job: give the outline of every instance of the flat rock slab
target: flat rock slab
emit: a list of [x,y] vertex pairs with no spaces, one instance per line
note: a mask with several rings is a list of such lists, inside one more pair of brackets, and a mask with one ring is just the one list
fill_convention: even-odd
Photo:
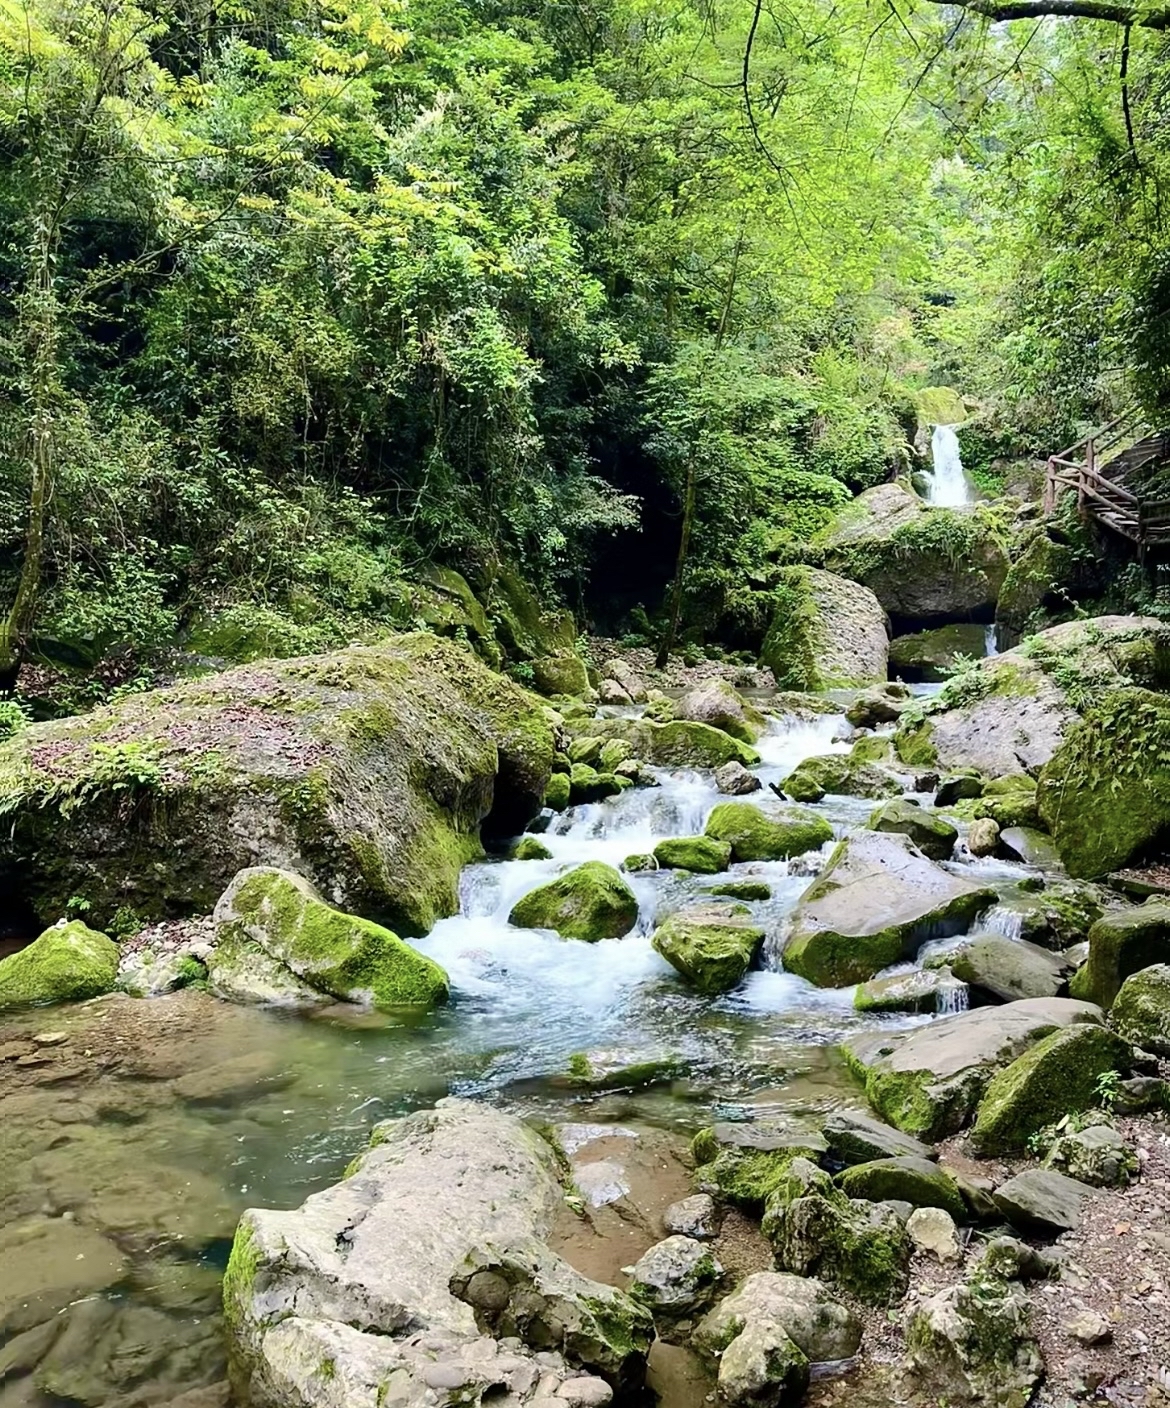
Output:
[[811,1130],[802,1130],[786,1122],[760,1121],[756,1122],[719,1122],[711,1127],[711,1135],[720,1148],[747,1151],[773,1152],[791,1149],[805,1151],[811,1150],[819,1154],[828,1153],[829,1145],[825,1137]]
[[1011,939],[995,934],[979,934],[945,956],[953,975],[978,993],[999,1002],[1010,1002],[1022,999],[1055,997],[1063,991],[1070,966],[1063,957],[1024,940]]
[[1030,1168],[1010,1179],[994,1191],[994,1201],[1006,1218],[1021,1230],[1057,1236],[1078,1226],[1083,1202],[1093,1192],[1089,1186],[1050,1169]]
[[856,1111],[838,1111],[829,1116],[823,1124],[822,1133],[834,1158],[847,1165],[864,1163],[879,1159],[909,1156],[930,1159],[938,1157],[930,1146],[897,1129]]

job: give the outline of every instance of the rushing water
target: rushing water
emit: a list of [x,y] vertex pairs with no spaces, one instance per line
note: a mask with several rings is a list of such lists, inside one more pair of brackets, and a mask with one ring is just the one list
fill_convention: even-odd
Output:
[[[650,945],[655,920],[707,891],[717,880],[659,871],[630,876],[639,906],[636,930],[624,939],[587,944],[510,926],[506,916],[519,896],[573,864],[592,858],[615,864],[669,836],[699,833],[719,797],[709,771],[659,772],[659,784],[565,813],[542,835],[553,855],[547,861],[487,861],[465,869],[459,914],[443,921],[417,945],[448,969],[453,997],[446,1009],[409,1020],[336,1008],[312,1018],[230,1006],[193,992],[147,1002],[117,997],[12,1019],[0,1035],[0,1114],[6,1130],[0,1172],[0,1333],[30,1332],[20,1363],[33,1374],[0,1391],[14,1408],[50,1408],[64,1400],[94,1408],[132,1392],[158,1402],[223,1375],[215,1309],[218,1278],[236,1218],[247,1205],[289,1206],[339,1175],[372,1124],[457,1092],[552,1120],[618,1121],[684,1135],[712,1118],[781,1111],[810,1116],[857,1097],[833,1050],[843,1037],[867,1024],[923,1020],[862,1017],[853,1010],[851,991],[820,990],[775,968],[753,972],[735,992],[714,1001],[693,994]],[[773,720],[759,747],[764,790],[744,799],[760,804],[773,795],[766,788],[807,756],[846,749],[844,716]],[[734,866],[734,874],[765,880],[773,897],[751,909],[773,939],[808,880],[808,865],[799,861]],[[568,1078],[570,1056],[583,1050],[602,1068],[663,1060],[663,1077],[630,1091],[582,1093]],[[831,796],[818,805],[839,835],[863,823],[873,803]],[[973,862],[982,879],[1008,885],[1021,871],[998,862]],[[88,1269],[112,1260],[117,1269],[88,1281]],[[67,1307],[43,1339],[41,1321]],[[53,1039],[37,1048],[30,1038],[52,1028]]]
[[973,500],[970,487],[961,460],[959,443],[955,427],[948,425],[935,425],[931,443],[933,468],[929,478],[927,494],[927,504],[940,507],[960,507],[970,504]]

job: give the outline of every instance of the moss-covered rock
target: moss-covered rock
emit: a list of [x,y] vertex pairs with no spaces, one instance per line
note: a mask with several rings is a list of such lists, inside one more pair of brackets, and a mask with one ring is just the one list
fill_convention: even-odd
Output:
[[493,620],[497,636],[512,661],[534,661],[540,657],[572,653],[576,640],[576,630],[571,614],[563,610],[545,611],[536,596],[514,569],[507,565],[496,563],[492,572],[476,584],[489,616]]
[[708,817],[704,835],[716,841],[730,844],[733,859],[738,862],[786,859],[820,847],[833,838],[832,828],[824,818],[804,808],[770,803],[758,806],[747,802],[725,802],[717,805]]
[[805,759],[780,782],[780,789],[795,801],[805,803],[816,803],[828,794],[877,799],[898,796],[903,790],[900,782],[879,766],[859,761],[850,754],[824,754]]
[[764,939],[764,931],[752,925],[745,907],[736,905],[705,904],[675,912],[656,928],[652,941],[654,948],[698,991],[710,995],[727,991],[736,986],[750,967]]
[[763,881],[746,880],[730,880],[709,888],[706,893],[713,896],[719,896],[741,901],[756,902],[769,900],[772,896],[771,886]]
[[693,1140],[692,1153],[698,1168],[697,1180],[731,1202],[757,1213],[776,1190],[788,1186],[794,1160],[816,1160],[828,1147],[821,1136],[794,1128],[783,1122],[764,1121],[750,1124],[720,1123],[700,1131]]
[[824,987],[848,986],[865,981],[892,964],[913,957],[926,938],[962,931],[978,912],[994,901],[994,891],[962,881],[924,857],[903,835],[865,831],[841,841],[820,876],[805,891],[794,910],[783,954],[784,968]]
[[1057,881],[1047,883],[1041,888],[1017,887],[1001,894],[998,908],[1011,914],[1021,938],[1054,951],[1062,951],[1086,939],[1093,924],[1105,914],[1107,903],[1115,906],[1117,897],[1088,882]]
[[1147,1051],[1163,1057],[1170,1057],[1170,963],[1158,963],[1127,976],[1118,993],[1111,1011],[1111,1020],[1118,1033],[1126,1040]]
[[453,569],[431,565],[421,572],[419,581],[408,587],[411,619],[421,622],[438,635],[451,636],[465,635],[472,643],[478,654],[493,666],[500,662],[500,650],[491,621],[465,578]]
[[269,1000],[273,981],[288,974],[287,992],[296,994],[306,988],[318,995],[389,1011],[405,1007],[430,1007],[448,999],[448,977],[437,964],[379,925],[329,906],[303,877],[276,869],[257,867],[240,872],[215,907],[216,946],[207,966],[212,988],[234,1000]]
[[921,1156],[904,1155],[878,1159],[851,1166],[838,1175],[835,1181],[848,1197],[878,1202],[889,1200],[907,1202],[914,1207],[936,1207],[945,1210],[958,1222],[966,1220],[966,1207],[956,1181],[936,1163]]
[[980,999],[1005,1002],[1029,998],[1055,997],[1064,991],[1067,975],[1072,965],[1061,957],[1039,946],[1026,941],[1009,939],[997,934],[982,934],[973,937],[951,951],[938,956],[956,978],[967,984]]
[[623,785],[614,773],[600,772],[586,763],[572,763],[569,775],[569,800],[572,805],[584,804],[601,801],[611,796],[617,795],[623,790]]
[[811,691],[862,686],[887,678],[887,638],[884,612],[876,597],[865,587],[838,575],[808,567],[794,567],[783,570],[774,594],[776,603],[771,622],[761,650],[760,665],[771,670],[779,688]]
[[922,853],[935,860],[949,859],[958,839],[958,829],[943,817],[904,798],[898,798],[885,803],[871,814],[867,823],[868,829],[881,832],[903,834],[910,838]]
[[907,1331],[907,1364],[925,1402],[941,1405],[966,1403],[1006,1408],[1026,1408],[1044,1372],[1044,1359],[1028,1325],[1029,1309],[1027,1294],[1017,1285],[987,1276],[973,1276],[922,1301],[912,1312]]
[[550,696],[584,696],[590,693],[590,685],[584,661],[574,653],[567,653],[536,658],[531,665],[535,687],[543,694]]
[[897,637],[890,642],[889,659],[891,673],[911,681],[933,682],[947,679],[959,660],[984,657],[986,644],[986,627],[971,623],[953,623],[946,626]]
[[727,869],[731,856],[731,846],[728,841],[712,839],[708,836],[695,836],[664,840],[656,845],[653,853],[659,867],[667,869],[682,869],[698,874],[717,874]]
[[761,712],[746,701],[730,683],[722,679],[715,678],[704,680],[691,688],[678,700],[675,709],[675,717],[679,720],[702,723],[718,729],[747,744],[753,744],[763,732],[766,720]]
[[1154,964],[1170,962],[1170,900],[1154,897],[1144,904],[1103,915],[1088,930],[1089,958],[1069,984],[1073,996],[1108,1007],[1113,1003],[1124,981],[1132,975]]
[[1070,582],[1075,564],[1071,547],[1051,538],[1042,526],[1038,526],[1010,566],[1001,588],[996,610],[996,624],[1008,642],[1017,641],[1046,609],[1067,605],[1061,596],[1061,586]]
[[618,871],[601,862],[590,861],[539,887],[520,899],[509,914],[509,922],[517,927],[554,930],[563,937],[591,942],[624,936],[633,927],[637,916],[637,903],[634,895]]
[[598,737],[605,741],[620,740],[627,745],[631,755],[653,765],[671,768],[717,768],[732,760],[749,767],[761,761],[756,750],[722,730],[703,723],[674,719],[660,724],[645,716],[637,719],[627,718],[584,720],[573,724],[576,735]]
[[932,1013],[945,1009],[948,998],[963,993],[963,986],[950,974],[949,969],[919,969],[872,980],[859,984],[854,995],[854,1008],[862,1012],[889,1012]]
[[973,1146],[984,1156],[1023,1152],[1030,1136],[1066,1115],[1094,1107],[1098,1099],[1097,1084],[1100,1077],[1125,1065],[1130,1055],[1127,1044],[1104,1027],[1094,1024],[1079,1024],[1048,1035],[991,1079],[979,1104],[972,1135]]
[[1071,876],[1095,878],[1125,865],[1170,826],[1170,696],[1131,687],[1111,692],[1068,732],[1062,744],[1040,774],[1039,801],[1041,815]]
[[563,811],[570,805],[571,787],[571,777],[569,773],[559,772],[554,772],[549,777],[543,797],[543,805],[555,811]]
[[49,928],[30,944],[0,961],[0,1010],[51,1003],[84,1000],[112,991],[116,985],[119,957],[117,947],[109,937],[88,927],[80,921],[75,920]]
[[293,867],[347,909],[372,915],[402,933],[422,933],[457,907],[457,880],[462,865],[480,853],[480,823],[503,835],[516,834],[539,809],[553,759],[553,728],[538,699],[491,671],[467,647],[423,633],[323,656],[256,663],[168,688],[135,694],[88,714],[31,726],[0,746],[0,808],[10,840],[0,861],[0,880],[48,918],[61,914],[70,896],[85,896],[95,923],[105,924],[124,906],[144,919],[210,910],[236,872],[260,860]]
[[513,860],[546,860],[552,858],[552,853],[549,849],[537,836],[527,835],[520,838],[510,849],[509,858]]

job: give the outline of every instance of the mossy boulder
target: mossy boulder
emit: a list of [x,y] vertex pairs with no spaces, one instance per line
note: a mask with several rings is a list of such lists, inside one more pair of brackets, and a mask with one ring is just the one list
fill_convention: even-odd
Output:
[[119,959],[118,948],[109,937],[90,928],[80,921],[75,920],[49,928],[30,944],[0,961],[0,1010],[50,1003],[85,1000],[112,991],[116,985]]
[[577,737],[597,737],[605,741],[620,740],[627,745],[630,755],[644,762],[663,767],[715,769],[733,760],[749,767],[761,761],[756,750],[722,730],[703,723],[674,719],[660,724],[645,716],[641,718],[618,718],[574,721],[573,728]]
[[1111,1009],[1111,1022],[1123,1038],[1144,1050],[1163,1057],[1170,1057],[1170,963],[1161,963],[1150,966],[1128,976],[1122,984]]
[[550,696],[585,696],[591,692],[587,671],[584,661],[574,653],[568,652],[562,654],[540,657],[532,661],[533,681],[536,688],[543,694]]
[[887,672],[887,637],[884,610],[874,594],[863,586],[844,577],[809,567],[791,567],[781,572],[774,594],[776,606],[760,652],[760,665],[771,670],[778,688],[813,691],[862,686],[885,680]]
[[124,907],[146,919],[209,911],[237,872],[258,862],[296,869],[342,907],[377,918],[401,933],[420,933],[457,908],[457,881],[462,864],[481,854],[480,828],[514,836],[539,809],[553,760],[553,728],[539,699],[488,669],[467,647],[420,632],[326,655],[251,664],[168,688],[135,694],[84,715],[29,726],[0,746],[0,806],[9,840],[0,863],[0,883],[49,918],[61,913],[71,895],[85,896],[94,922],[105,925]]
[[707,820],[704,834],[710,839],[730,845],[732,858],[738,862],[786,859],[820,847],[833,838],[832,828],[826,820],[808,809],[774,803],[725,802],[716,805]]
[[543,805],[555,811],[563,811],[570,805],[571,787],[571,774],[563,772],[554,772],[549,777],[543,797]]
[[996,610],[996,624],[1008,642],[1016,642],[1046,609],[1067,609],[1067,597],[1062,597],[1061,588],[1071,582],[1074,572],[1074,555],[1069,545],[1055,540],[1039,525],[1012,562],[1001,588]]
[[844,507],[833,522],[813,542],[823,553],[824,566],[869,588],[889,615],[921,621],[960,617],[993,607],[1008,570],[1007,538],[1000,516],[991,508],[958,509],[926,508],[918,497],[899,483],[886,483],[866,491]]
[[858,760],[850,754],[826,754],[807,758],[781,781],[780,790],[797,802],[816,803],[828,794],[877,799],[898,796],[904,789],[899,781],[879,766]]
[[421,571],[419,581],[408,588],[411,619],[421,622],[438,635],[447,636],[465,635],[472,643],[477,653],[491,665],[499,665],[500,650],[491,621],[465,578],[453,569],[432,565]]
[[726,881],[709,888],[706,893],[713,896],[719,896],[741,901],[755,902],[766,901],[772,897],[772,888],[768,883],[757,880],[744,879]]
[[653,946],[696,990],[709,995],[728,991],[739,983],[749,968],[764,939],[764,931],[751,923],[746,909],[742,905],[712,903],[688,908],[670,915],[653,933]]
[[868,829],[879,832],[901,834],[909,837],[922,853],[935,860],[944,860],[951,856],[958,838],[958,829],[945,818],[904,798],[897,798],[886,803],[871,814],[867,823]]
[[749,745],[754,743],[764,730],[765,719],[758,709],[748,703],[729,682],[718,678],[704,680],[691,688],[676,702],[675,718],[684,721],[702,723],[721,730]]
[[921,1301],[912,1312],[907,1329],[907,1365],[924,1403],[992,1405],[996,1408],[1026,1408],[1044,1372],[1044,1358],[1029,1326],[1029,1301],[1022,1287],[994,1277],[974,1275]]
[[571,614],[563,609],[546,611],[532,590],[511,566],[496,563],[491,573],[475,584],[494,624],[496,636],[512,661],[534,661],[540,657],[567,654],[573,651],[576,640],[576,628]]
[[523,896],[512,909],[508,921],[517,927],[554,930],[563,937],[590,942],[621,937],[629,932],[637,918],[637,899],[618,871],[599,861],[589,861]]
[[730,862],[732,849],[729,841],[712,839],[708,836],[694,836],[664,840],[655,846],[653,854],[659,866],[666,869],[681,869],[700,874],[717,874],[727,869]]
[[698,1167],[697,1180],[733,1203],[757,1213],[776,1190],[788,1186],[791,1167],[795,1159],[816,1160],[827,1151],[827,1143],[819,1134],[798,1128],[782,1120],[765,1120],[749,1124],[719,1123],[699,1131],[692,1143],[692,1154]]
[[892,674],[913,682],[933,682],[947,679],[960,659],[982,658],[986,652],[986,627],[971,623],[952,624],[894,638],[889,645],[889,665]]
[[1069,983],[1072,996],[1107,1007],[1113,1003],[1126,979],[1153,964],[1170,962],[1170,899],[1152,898],[1144,904],[1103,915],[1088,930],[1089,958]]
[[1130,1054],[1128,1044],[1104,1027],[1092,1023],[1075,1025],[1047,1036],[991,1079],[979,1104],[972,1135],[973,1146],[984,1157],[1025,1151],[1030,1136],[1067,1115],[1090,1109],[1098,1102],[1098,1078],[1127,1064]]
[[215,907],[216,947],[207,964],[211,987],[233,1000],[267,999],[274,979],[289,978],[285,988],[290,994],[308,988],[313,994],[388,1011],[406,1007],[427,1008],[446,1001],[450,987],[444,970],[381,925],[329,906],[304,877],[273,868],[256,867],[241,871]]
[[1093,924],[1105,914],[1109,904],[1119,912],[1116,896],[1089,882],[1050,881],[1041,888],[1016,887],[1001,894],[998,908],[1009,913],[1021,938],[1054,951],[1062,951],[1086,939]]
[[954,950],[939,955],[939,961],[945,964],[956,978],[968,985],[975,997],[987,1001],[1009,1002],[1027,998],[1055,997],[1064,991],[1070,964],[1060,956],[1027,941],[1009,939],[997,934],[981,934],[969,939]]
[[552,859],[552,853],[549,849],[537,836],[527,835],[520,838],[511,848],[509,852],[509,859],[523,861]]
[[820,876],[803,893],[792,915],[782,958],[785,968],[823,987],[843,987],[868,980],[884,968],[914,956],[926,938],[961,932],[979,912],[994,901],[995,892],[957,878],[928,859],[904,835],[862,831],[840,842]]
[[936,1163],[922,1156],[904,1155],[870,1161],[851,1166],[838,1175],[835,1181],[848,1197],[878,1202],[889,1200],[907,1202],[914,1207],[936,1207],[945,1210],[958,1222],[966,1220],[966,1207],[956,1181]]
[[624,789],[623,784],[614,773],[601,772],[585,763],[572,763],[569,775],[569,801],[573,805],[597,802],[618,794]]
[[875,979],[859,984],[854,995],[854,1006],[857,1011],[879,1013],[888,1012],[929,1013],[944,1010],[949,997],[963,993],[963,986],[952,977],[948,969],[916,969],[911,971]]
[[1111,691],[1073,727],[1040,775],[1039,808],[1067,871],[1075,877],[1097,878],[1123,866],[1153,843],[1170,824],[1170,696],[1136,687]]

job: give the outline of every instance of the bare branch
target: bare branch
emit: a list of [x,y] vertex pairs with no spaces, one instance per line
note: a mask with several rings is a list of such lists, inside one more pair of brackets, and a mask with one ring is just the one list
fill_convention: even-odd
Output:
[[1155,30],[1170,30],[1170,7],[1146,10],[1139,4],[1130,4],[1120,0],[931,0],[937,4],[956,4],[966,10],[994,21],[1025,19],[1035,20],[1047,17],[1084,18]]

